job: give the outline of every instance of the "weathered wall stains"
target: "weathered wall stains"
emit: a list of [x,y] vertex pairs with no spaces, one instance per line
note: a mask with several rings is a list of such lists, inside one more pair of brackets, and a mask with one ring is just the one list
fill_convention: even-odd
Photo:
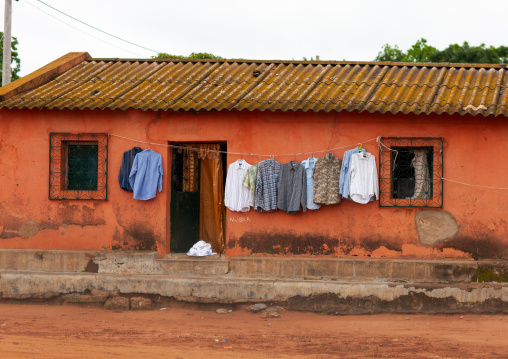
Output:
[[461,302],[452,296],[440,297],[434,297],[430,295],[433,291],[429,290],[426,292],[409,291],[407,295],[402,295],[391,300],[382,299],[374,295],[365,296],[360,298],[350,297],[343,298],[334,294],[330,293],[306,296],[296,296],[289,298],[289,306],[290,310],[311,311],[327,314],[357,314],[392,313],[462,313],[470,312],[477,313],[507,312],[508,308],[507,303],[499,298],[493,298],[482,301],[477,301]]
[[441,249],[446,248],[451,248],[463,251],[463,252],[470,253],[472,258],[477,259],[500,258],[506,258],[508,255],[508,249],[502,240],[492,237],[481,232],[477,232],[472,236],[466,236],[460,235],[450,240],[435,246],[435,248]]
[[286,232],[250,232],[244,233],[237,242],[234,237],[230,237],[228,244],[228,249],[232,249],[237,245],[254,254],[289,255],[350,255],[354,256],[359,254],[368,256],[372,252],[382,247],[386,248],[393,251],[402,251],[401,246],[395,243],[389,243],[381,238],[363,238],[359,239],[338,237],[331,236],[309,232],[302,234],[288,231]]
[[18,232],[19,236],[24,237],[22,238],[32,237],[36,235],[39,231],[40,229],[38,224],[35,220],[31,219],[27,219],[20,228]]
[[508,283],[508,265],[505,261],[501,261],[497,263],[487,263],[479,262],[478,265],[477,275],[472,280],[480,283],[487,282],[491,282]]
[[26,220],[24,217],[16,214],[13,214],[4,207],[2,206],[0,210],[0,239],[6,239],[16,237],[20,237],[18,232]]
[[328,237],[312,233],[308,233],[300,234],[292,232],[280,232],[276,233],[258,232],[250,232],[242,235],[239,239],[238,243],[241,247],[248,248],[254,254],[265,254],[286,255],[290,254],[301,255],[307,254],[314,255],[332,255],[336,253],[336,249],[339,245],[339,238]]
[[423,245],[431,245],[454,238],[459,231],[459,227],[454,217],[448,212],[444,210],[430,209],[416,213],[415,218],[416,229],[417,229],[419,239]]
[[72,225],[89,226],[98,226],[106,224],[103,211],[98,205],[94,203],[92,207],[81,205],[76,205],[70,204],[66,202],[62,202],[58,207],[57,212],[57,216],[52,220],[57,222],[61,226],[60,224]]
[[124,228],[124,236],[128,238],[129,236],[134,242],[134,249],[143,250],[155,250],[156,238],[153,229],[143,224],[138,224],[136,223]]
[[86,206],[72,205],[62,201],[59,205],[55,214],[47,213],[43,213],[48,217],[42,218],[39,223],[34,219],[12,213],[4,208],[0,212],[0,239],[16,238],[18,237],[26,239],[36,236],[40,231],[50,229],[61,230],[61,234],[65,235],[69,225],[76,225],[84,227],[89,226],[103,226],[107,224],[102,210],[95,208],[95,204],[92,208]]

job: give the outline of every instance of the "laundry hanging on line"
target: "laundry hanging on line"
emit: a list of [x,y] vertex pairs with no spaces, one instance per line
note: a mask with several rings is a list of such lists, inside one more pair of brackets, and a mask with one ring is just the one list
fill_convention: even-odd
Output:
[[133,198],[140,200],[148,200],[153,198],[156,196],[157,190],[162,191],[162,180],[163,176],[162,159],[162,155],[150,149],[148,149],[136,154],[129,177],[129,183],[133,190]]
[[251,165],[242,159],[240,159],[229,165],[226,178],[225,191],[225,198],[224,202],[226,207],[232,211],[243,212],[249,211],[252,204],[252,194],[250,190],[243,185],[244,179]]
[[368,152],[362,151],[362,152],[353,154],[351,157],[350,169],[350,173],[349,196],[351,200],[358,203],[365,204],[369,202],[375,198],[379,199],[379,192],[378,179],[375,161],[375,157]]
[[[238,179],[228,185],[228,190],[241,191],[241,187],[250,191],[250,197],[246,193],[242,205],[233,209],[230,205],[229,210],[247,212],[252,207],[259,212],[272,212],[276,209],[280,209],[289,213],[299,213],[303,208],[310,209],[318,209],[322,205],[332,205],[340,203],[342,198],[346,198],[354,202],[364,204],[379,199],[379,188],[375,161],[375,157],[360,147],[345,152],[343,161],[330,153],[320,158],[311,157],[300,163],[293,161],[283,164],[273,159],[268,159],[247,168],[243,180]],[[356,154],[362,154],[361,158],[367,160],[357,163],[357,159],[351,168],[351,161]],[[292,178],[287,178],[285,170],[286,166],[293,169],[291,173]],[[245,204],[250,200],[249,207]],[[298,172],[298,176],[294,175]]]
[[129,183],[129,177],[135,157],[139,153],[143,151],[143,149],[139,147],[134,147],[129,150],[124,152],[123,155],[121,164],[118,177],[119,182],[121,188],[129,192],[133,192],[133,190]]

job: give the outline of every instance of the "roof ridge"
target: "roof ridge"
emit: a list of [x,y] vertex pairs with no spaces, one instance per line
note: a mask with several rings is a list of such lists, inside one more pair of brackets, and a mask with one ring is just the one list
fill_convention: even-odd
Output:
[[286,64],[324,65],[362,65],[406,67],[435,67],[458,68],[496,68],[503,69],[507,68],[507,64],[491,64],[469,63],[430,62],[404,62],[382,61],[348,61],[326,60],[313,61],[295,60],[273,60],[251,59],[229,59],[225,58],[221,59],[193,59],[189,58],[181,59],[173,59],[169,58],[161,59],[154,59],[150,58],[146,59],[138,58],[90,58],[86,61],[107,61],[130,62],[206,62],[233,63],[237,62],[250,63],[263,63]]

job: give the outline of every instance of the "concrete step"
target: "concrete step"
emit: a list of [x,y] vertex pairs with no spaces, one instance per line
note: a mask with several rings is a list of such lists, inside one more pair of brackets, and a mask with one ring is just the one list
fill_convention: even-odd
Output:
[[170,254],[164,259],[158,259],[156,260],[160,267],[161,267],[164,274],[179,275],[191,275],[200,276],[204,275],[209,276],[226,275],[229,271],[229,261],[224,256],[214,255],[203,257],[191,257],[184,254]]
[[277,280],[316,280],[350,282],[374,281],[379,282],[412,283],[443,283],[508,282],[508,260],[481,260],[477,261],[461,260],[383,259],[357,258],[319,258],[297,257],[226,257],[218,255],[202,257],[190,257],[184,254],[171,254],[159,260],[156,252],[106,251],[97,252],[87,251],[59,251],[3,249],[0,253],[0,270],[11,270],[49,272],[83,272],[125,275],[167,275],[223,277],[240,278],[261,278]]
[[313,280],[378,281],[401,282],[450,283],[465,283],[476,281],[478,270],[478,262],[472,261],[454,261],[391,259],[327,258],[290,257],[286,258],[275,257],[234,257],[229,259],[230,274],[239,277],[277,278]]

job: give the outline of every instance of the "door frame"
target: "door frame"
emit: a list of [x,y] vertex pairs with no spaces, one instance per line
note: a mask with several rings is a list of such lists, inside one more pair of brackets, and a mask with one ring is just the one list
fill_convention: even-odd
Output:
[[[171,253],[171,203],[172,181],[173,170],[172,166],[173,160],[173,152],[177,149],[172,146],[181,146],[185,144],[220,144],[222,149],[223,146],[225,151],[227,151],[228,145],[228,141],[224,139],[220,139],[218,140],[209,140],[203,141],[189,140],[167,141],[168,146],[167,149],[167,161],[166,166],[168,174],[166,178],[167,193],[166,206],[166,220],[165,224],[166,228],[166,234],[165,253]],[[224,176],[223,175],[224,187],[225,183],[228,165],[228,158],[227,153],[222,155],[223,163],[222,161]],[[227,225],[227,221],[224,221],[224,241],[226,241]]]

